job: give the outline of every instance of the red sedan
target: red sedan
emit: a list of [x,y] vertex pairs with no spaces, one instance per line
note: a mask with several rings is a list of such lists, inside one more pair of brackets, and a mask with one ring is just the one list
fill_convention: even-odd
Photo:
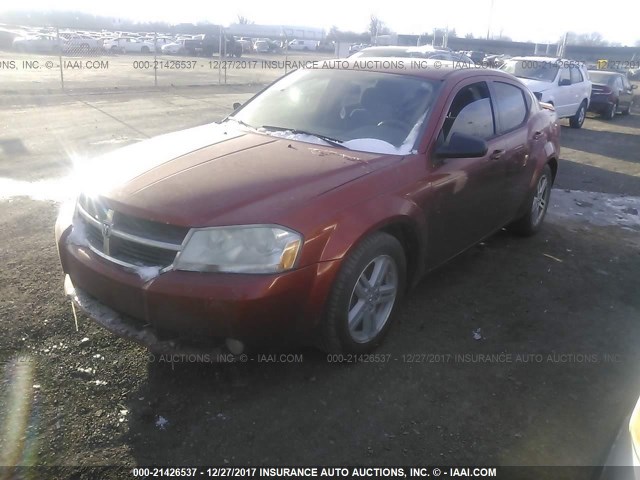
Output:
[[377,345],[391,326],[394,312],[406,291],[429,271],[507,225],[526,236],[541,229],[559,159],[559,129],[553,109],[540,103],[518,79],[500,71],[456,68],[443,62],[420,61],[419,69],[408,68],[407,59],[386,59],[349,62],[349,68],[300,69],[276,81],[220,123],[210,124],[144,141],[103,157],[87,173],[83,192],[70,215],[60,214],[55,230],[67,293],[88,315],[110,330],[157,350],[212,339],[238,355],[247,346],[295,341],[313,344],[332,352],[366,352]]

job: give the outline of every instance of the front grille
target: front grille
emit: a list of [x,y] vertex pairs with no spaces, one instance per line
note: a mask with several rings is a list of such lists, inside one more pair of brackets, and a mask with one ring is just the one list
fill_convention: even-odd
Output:
[[175,226],[133,217],[111,209],[104,201],[92,199],[85,196],[81,196],[78,203],[79,220],[84,224],[87,240],[92,248],[103,256],[116,262],[134,266],[155,266],[164,268],[172,264],[189,229],[185,227]]

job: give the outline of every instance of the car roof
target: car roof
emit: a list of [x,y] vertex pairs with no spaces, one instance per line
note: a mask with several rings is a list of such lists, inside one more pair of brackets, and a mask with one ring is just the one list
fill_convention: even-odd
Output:
[[588,69],[589,73],[598,73],[607,75],[612,76],[619,75],[624,76],[624,73],[615,71],[608,70],[594,69]]
[[367,71],[416,76],[434,80],[443,80],[446,78],[456,78],[463,79],[475,75],[482,75],[484,74],[503,77],[508,79],[517,80],[513,75],[499,70],[494,69],[467,67],[460,67],[460,62],[418,58],[396,57],[361,57],[361,58],[338,60],[340,62],[348,62],[342,63],[341,70],[343,66],[350,70]]
[[573,60],[556,57],[529,56],[514,56],[508,60],[525,61],[535,61],[556,63],[557,62],[563,63],[578,64],[584,66],[584,62]]

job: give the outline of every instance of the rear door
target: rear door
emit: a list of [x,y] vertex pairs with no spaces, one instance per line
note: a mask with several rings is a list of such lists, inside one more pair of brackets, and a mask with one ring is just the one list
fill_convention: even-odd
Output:
[[590,99],[590,82],[587,81],[580,68],[576,65],[571,65],[569,69],[570,73],[572,94],[573,95],[572,102],[573,112],[575,113],[584,99]]
[[626,76],[622,76],[620,77],[622,85],[622,91],[619,104],[622,109],[625,110],[629,108],[631,104],[633,97],[633,90],[631,84]]
[[502,143],[496,136],[492,99],[487,83],[469,80],[460,84],[449,97],[446,109],[446,114],[439,131],[437,145],[446,144],[454,133],[462,133],[483,139],[487,142],[488,150],[485,156],[478,158],[450,158],[442,161],[432,157],[427,182],[431,189],[423,207],[426,213],[429,233],[428,268],[434,267],[476,243],[501,226],[501,222],[505,215],[503,194],[504,182],[504,168],[501,163]]
[[501,168],[504,168],[503,184],[505,216],[502,221],[505,223],[514,217],[522,205],[529,191],[530,181],[535,171],[535,162],[529,160],[529,156],[535,142],[544,142],[545,131],[532,131],[527,127],[531,108],[535,99],[520,86],[505,80],[496,81],[490,83],[495,107],[497,137],[500,141],[500,148],[504,152],[500,160]]
[[557,92],[555,96],[555,102],[554,106],[559,117],[566,117],[574,115],[577,110],[577,105],[575,105],[574,94],[573,89],[571,84],[562,85],[563,82],[571,82],[571,73],[568,67],[564,66],[561,66],[558,78]]

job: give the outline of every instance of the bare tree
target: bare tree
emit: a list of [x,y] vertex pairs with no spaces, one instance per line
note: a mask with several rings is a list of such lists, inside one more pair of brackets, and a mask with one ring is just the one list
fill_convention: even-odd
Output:
[[582,34],[577,34],[573,32],[569,32],[567,38],[567,44],[579,45],[590,46],[607,46],[610,44],[603,37],[601,33],[595,32],[588,33]]
[[380,34],[383,27],[383,22],[375,15],[371,13],[369,24],[369,32],[372,40],[376,38]]
[[474,35],[471,33],[467,33],[465,36],[466,39],[474,39]]
[[242,15],[237,15],[238,21],[238,23],[243,25],[252,24],[253,22],[249,20],[249,18]]

